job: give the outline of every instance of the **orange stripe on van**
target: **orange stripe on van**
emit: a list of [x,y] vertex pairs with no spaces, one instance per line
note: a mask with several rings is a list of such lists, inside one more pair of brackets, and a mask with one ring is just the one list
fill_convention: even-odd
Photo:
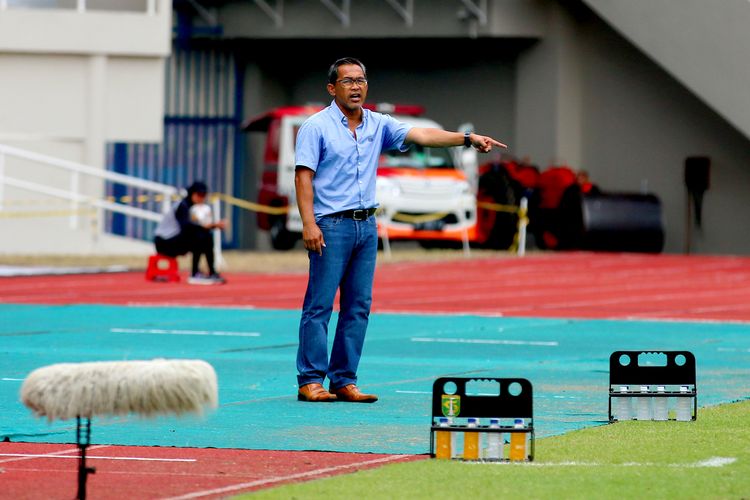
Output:
[[377,175],[384,177],[419,177],[442,178],[461,180],[466,180],[465,174],[460,170],[445,168],[427,168],[423,169],[413,168],[382,167],[377,169]]

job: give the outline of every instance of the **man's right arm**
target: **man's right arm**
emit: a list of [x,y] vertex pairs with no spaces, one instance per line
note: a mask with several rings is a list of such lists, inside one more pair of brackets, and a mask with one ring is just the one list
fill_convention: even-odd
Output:
[[314,197],[313,186],[312,182],[315,172],[307,167],[297,165],[295,173],[295,182],[296,198],[303,225],[302,238],[306,249],[322,255],[322,249],[325,245],[322,233],[315,220],[313,207]]

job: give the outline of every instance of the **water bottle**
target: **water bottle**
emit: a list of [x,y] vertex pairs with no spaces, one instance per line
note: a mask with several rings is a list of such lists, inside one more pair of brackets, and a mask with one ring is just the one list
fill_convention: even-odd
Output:
[[668,399],[665,394],[665,386],[657,386],[657,394],[661,394],[663,396],[658,396],[653,398],[653,419],[657,421],[664,421],[668,420]]
[[[510,438],[510,444],[509,459],[512,461],[522,461],[527,459],[527,432],[512,432]],[[523,419],[514,419],[514,429],[524,429],[525,425]]]
[[[460,451],[457,445],[457,432],[450,432],[450,437],[451,457],[452,459],[460,458]],[[449,426],[452,426],[454,421],[452,417],[447,418]]]
[[[436,433],[436,459],[450,459],[452,456],[452,432],[438,430]],[[449,427],[449,418],[441,417],[438,424],[441,427],[445,428]]]
[[[616,417],[618,421],[625,421],[633,419],[632,408],[632,397],[628,396],[621,396],[616,398]],[[619,390],[620,394],[628,394],[628,386],[620,386]]]
[[681,396],[677,398],[676,415],[676,421],[688,421],[692,420],[693,398],[688,396],[689,390],[688,386],[680,386],[680,392]]
[[[492,460],[499,460],[503,458],[503,438],[501,432],[489,432],[487,435],[487,445],[485,449],[484,458]],[[490,419],[489,429],[500,429],[499,419]]]
[[[479,432],[464,432],[464,460],[479,460]],[[469,429],[477,429],[477,418],[468,418],[466,427]]]
[[[642,396],[637,398],[637,409],[636,420],[652,420],[652,397],[646,397]],[[649,394],[649,386],[640,386],[640,394]]]

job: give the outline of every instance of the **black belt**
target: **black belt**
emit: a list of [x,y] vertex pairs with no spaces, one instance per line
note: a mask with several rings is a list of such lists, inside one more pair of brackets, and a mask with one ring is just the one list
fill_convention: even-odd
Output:
[[351,218],[358,221],[362,221],[367,219],[370,216],[374,215],[377,209],[375,208],[370,208],[366,209],[355,209],[332,213],[325,216],[330,217],[338,217]]

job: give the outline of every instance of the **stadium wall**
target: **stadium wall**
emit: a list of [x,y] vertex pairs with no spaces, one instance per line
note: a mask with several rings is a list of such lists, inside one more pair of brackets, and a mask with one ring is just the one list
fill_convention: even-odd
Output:
[[[267,102],[271,106],[304,102],[329,102],[324,89],[324,71],[333,59],[345,54],[359,56],[367,63],[371,83],[369,101],[416,102],[425,106],[427,114],[451,129],[468,119],[480,130],[507,141],[516,157],[527,157],[541,168],[562,164],[589,171],[593,181],[606,191],[649,192],[661,197],[666,231],[665,252],[679,253],[688,249],[687,235],[690,231],[689,251],[696,253],[744,254],[750,252],[750,234],[741,219],[726,215],[747,213],[746,194],[750,189],[750,140],[700,94],[686,86],[649,54],[643,52],[581,1],[555,1],[525,2],[545,9],[532,30],[494,30],[499,36],[460,37],[446,27],[444,38],[428,38],[425,30],[404,38],[375,38],[374,32],[403,36],[403,27],[392,20],[389,26],[373,12],[368,27],[349,31],[371,36],[341,41],[336,20],[316,4],[302,18],[320,16],[317,39],[264,38],[274,31],[267,27],[258,34],[245,32],[245,52],[255,64],[255,75],[247,78],[248,84],[278,90],[261,92],[247,106],[259,113]],[[705,155],[712,159],[711,186],[704,199],[702,228],[687,220],[687,196],[684,180],[684,160],[692,155]],[[495,16],[510,5],[490,1],[490,12]],[[678,2],[660,2],[661,9],[679,9]],[[444,58],[449,48],[456,48],[461,58]],[[245,16],[264,17],[250,7]],[[292,12],[287,12],[290,26],[296,22]],[[678,44],[670,50],[677,52],[685,48]],[[714,74],[719,87],[721,74]],[[517,20],[517,12],[507,16]]]
[[[79,12],[74,8],[53,8],[58,4],[24,8],[9,2],[6,10],[0,10],[0,72],[2,76],[0,100],[0,143],[104,169],[107,141],[162,141],[164,109],[164,62],[170,51],[171,29],[171,1],[157,0],[153,12],[147,12],[145,1],[114,0],[109,2],[89,2],[90,10]],[[83,253],[99,251],[127,253],[144,250],[144,245],[104,234],[99,216],[82,216],[75,230],[71,230],[64,215],[29,218],[27,210],[17,210],[22,203],[50,213],[63,213],[71,207],[60,200],[18,188],[5,187],[3,194],[4,217],[0,218],[0,232],[15,235],[0,245],[0,253]],[[70,175],[51,167],[7,157],[3,175],[29,181],[43,182],[51,188],[70,189]],[[104,196],[104,182],[82,178],[80,193],[92,197]],[[11,212],[25,213],[15,218]]]

